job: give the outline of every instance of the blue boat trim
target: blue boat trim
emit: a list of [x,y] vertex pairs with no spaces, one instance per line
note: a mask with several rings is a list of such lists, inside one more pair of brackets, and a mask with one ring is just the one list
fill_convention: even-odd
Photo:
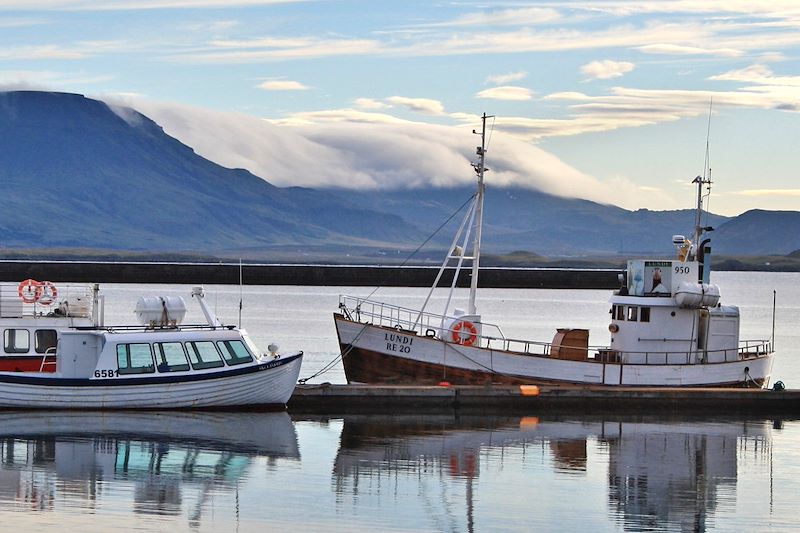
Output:
[[0,374],[0,383],[11,383],[41,386],[109,387],[122,386],[131,386],[157,384],[169,384],[209,380],[243,375],[268,370],[288,364],[302,357],[304,352],[299,353],[285,358],[281,358],[258,364],[241,367],[227,367],[224,371],[210,372],[203,372],[184,375],[159,375],[143,377],[101,379],[85,379],[63,378],[40,376],[33,376],[22,373],[6,373]]

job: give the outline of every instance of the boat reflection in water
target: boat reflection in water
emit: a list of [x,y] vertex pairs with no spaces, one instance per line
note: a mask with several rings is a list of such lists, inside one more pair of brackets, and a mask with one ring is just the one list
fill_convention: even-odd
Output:
[[[33,510],[55,510],[57,503],[72,500],[67,506],[93,509],[109,499],[120,498],[119,506],[136,513],[171,516],[186,512],[190,526],[199,526],[210,495],[235,492],[256,458],[267,458],[268,464],[277,459],[300,460],[297,438],[291,418],[284,412],[258,413],[126,412],[79,413],[74,411],[49,413],[29,412],[0,412],[0,507],[21,507]],[[133,494],[124,496],[125,488]]]
[[[436,528],[474,531],[502,523],[510,530],[545,529],[559,522],[567,530],[602,522],[610,517],[628,530],[669,529],[704,531],[720,505],[736,506],[737,470],[742,457],[769,464],[771,460],[771,422],[750,420],[650,422],[637,419],[561,421],[524,417],[494,419],[462,417],[404,417],[346,416],[344,420],[340,449],[334,467],[334,489],[342,496],[352,493],[353,499],[415,497],[398,489],[406,479],[439,478],[433,488],[420,485],[419,492],[428,521],[433,520]],[[442,501],[444,509],[436,514],[432,501]]]

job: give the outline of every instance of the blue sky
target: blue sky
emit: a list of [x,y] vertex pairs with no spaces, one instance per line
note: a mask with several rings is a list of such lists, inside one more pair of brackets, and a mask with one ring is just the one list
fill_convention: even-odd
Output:
[[137,108],[205,156],[227,166],[245,167],[277,185],[361,187],[412,187],[430,183],[446,185],[472,180],[467,164],[477,140],[468,136],[480,112],[493,114],[489,185],[514,184],[636,208],[671,209],[692,206],[691,178],[703,172],[709,103],[714,98],[711,125],[712,211],[731,215],[753,208],[800,210],[800,141],[800,1],[637,1],[493,2],[181,0],[0,0],[0,89],[36,88],[74,92]]

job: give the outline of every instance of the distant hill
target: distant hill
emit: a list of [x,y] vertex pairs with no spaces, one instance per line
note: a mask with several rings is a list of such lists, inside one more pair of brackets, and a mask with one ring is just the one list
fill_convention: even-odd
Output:
[[720,227],[713,235],[713,248],[716,253],[746,255],[787,254],[800,249],[800,212],[794,211],[780,211],[750,210],[732,219]]
[[[352,257],[379,262],[402,259],[474,193],[468,188],[384,191],[318,190],[297,187],[279,188],[245,170],[225,168],[197,155],[191,148],[164,133],[158,124],[130,108],[118,108],[75,94],[19,91],[0,93],[0,237],[8,257],[9,249],[35,255],[41,251],[83,250],[87,255],[144,254],[199,257],[241,257],[253,259],[347,261]],[[630,211],[585,200],[565,198],[523,188],[489,188],[486,194],[484,248],[487,253],[503,254],[519,251],[511,260],[540,256],[610,256],[672,253],[672,234],[692,234],[694,211]],[[750,211],[732,219],[711,214],[704,223],[718,228],[713,234],[715,254],[785,254],[800,249],[800,212]],[[457,216],[418,258],[438,261],[452,237]]]
[[333,199],[323,191],[299,188],[278,188],[244,170],[224,168],[195,154],[193,150],[168,135],[150,119],[130,109],[113,110],[105,103],[72,94],[22,91],[0,93],[0,184],[3,190],[0,217],[0,237],[5,247],[74,247],[160,251],[202,251],[209,253],[256,250],[266,245],[327,245],[332,242],[375,246],[424,238],[419,230],[398,217],[363,208],[343,198]]
[[[564,255],[614,255],[630,253],[672,253],[672,235],[683,234],[689,238],[694,230],[694,210],[654,211],[644,209],[633,211],[580,199],[565,198],[523,188],[486,188],[483,246],[487,252],[502,253],[518,250],[532,251],[543,256]],[[398,191],[330,191],[335,195],[402,217],[429,231],[433,231],[459,206],[474,193],[468,188]],[[709,213],[703,223],[714,226],[724,224],[729,218]]]

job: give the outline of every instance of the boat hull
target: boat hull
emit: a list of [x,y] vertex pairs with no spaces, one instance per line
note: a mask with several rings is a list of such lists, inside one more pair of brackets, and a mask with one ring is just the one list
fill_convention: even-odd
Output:
[[390,328],[351,321],[339,314],[334,315],[347,380],[351,383],[412,384],[437,384],[443,381],[453,384],[562,384],[614,386],[695,387],[763,387],[769,384],[773,359],[771,354],[723,363],[658,365],[654,364],[623,364],[590,360],[576,361],[524,354],[486,348],[465,346]]
[[64,379],[55,374],[0,373],[0,407],[8,408],[107,409],[128,409],[216,408],[240,406],[283,408],[290,398],[298,378],[303,354],[298,354],[239,368],[234,367],[223,371],[176,377],[165,376],[119,379]]

